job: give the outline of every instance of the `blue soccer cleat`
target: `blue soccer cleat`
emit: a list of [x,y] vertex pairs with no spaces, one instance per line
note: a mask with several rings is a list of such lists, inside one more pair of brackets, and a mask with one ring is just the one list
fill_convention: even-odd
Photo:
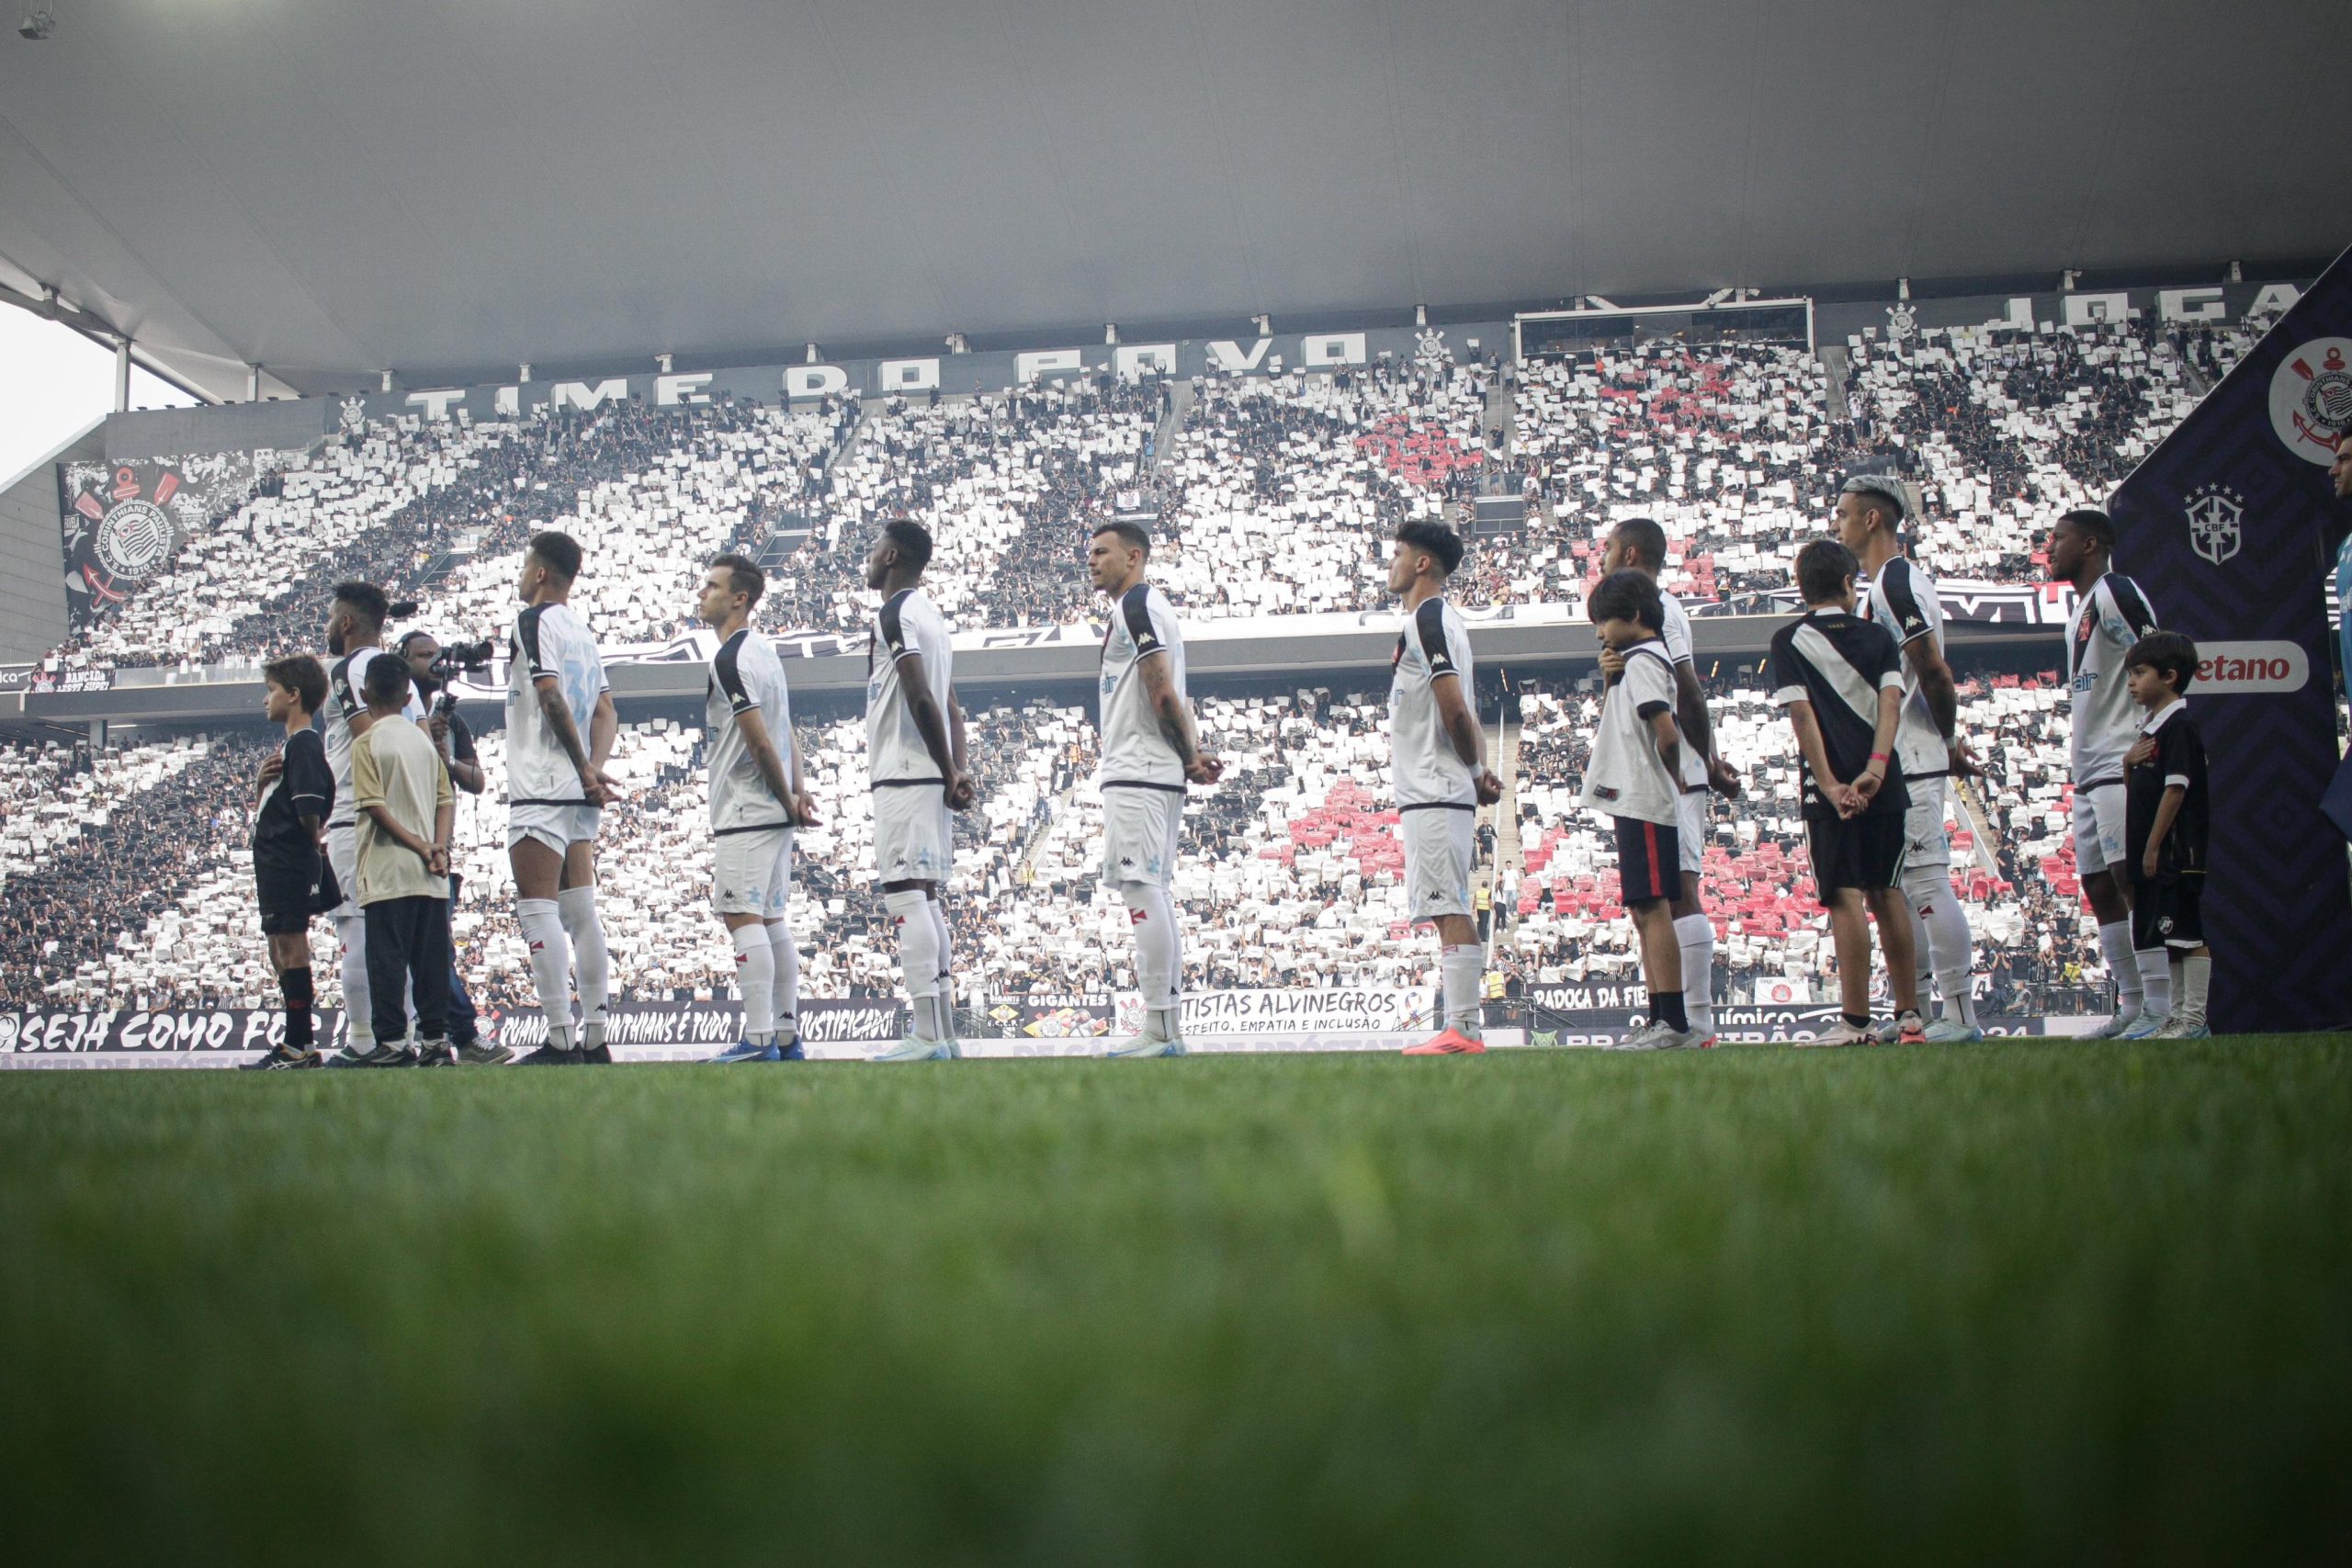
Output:
[[752,1062],[772,1062],[779,1059],[780,1054],[773,1040],[758,1041],[744,1039],[707,1060],[709,1065],[726,1065]]

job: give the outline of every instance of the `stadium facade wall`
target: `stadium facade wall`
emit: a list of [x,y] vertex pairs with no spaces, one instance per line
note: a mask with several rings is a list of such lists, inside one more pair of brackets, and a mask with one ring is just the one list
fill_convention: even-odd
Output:
[[111,462],[227,452],[305,449],[322,439],[335,414],[333,399],[304,399],[179,409],[134,411],[113,414],[105,421],[105,457]]
[[95,423],[33,465],[0,491],[0,664],[33,660],[64,640],[68,632],[67,603],[63,586],[57,464],[97,460],[106,456],[104,421]]

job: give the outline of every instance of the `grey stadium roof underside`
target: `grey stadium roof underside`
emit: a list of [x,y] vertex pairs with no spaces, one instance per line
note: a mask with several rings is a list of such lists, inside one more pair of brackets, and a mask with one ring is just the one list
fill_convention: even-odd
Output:
[[2307,62],[2352,58],[2352,7],[2333,0],[2119,6],[2062,0],[1908,6],[1845,0],[1706,6],[1512,0],[917,0],[882,6],[831,0],[523,0],[464,6],[354,0],[231,6],[149,0],[51,0],[58,27],[46,41],[0,35],[0,286],[61,299],[134,337],[142,358],[212,396],[243,397],[250,363],[278,390],[345,391],[390,368],[409,386],[492,379],[526,360],[555,373],[672,352],[688,365],[774,361],[809,341],[848,347],[1126,324],[1238,326],[1251,314],[1532,303],[1572,297],[2326,255],[2344,239],[2336,100]]

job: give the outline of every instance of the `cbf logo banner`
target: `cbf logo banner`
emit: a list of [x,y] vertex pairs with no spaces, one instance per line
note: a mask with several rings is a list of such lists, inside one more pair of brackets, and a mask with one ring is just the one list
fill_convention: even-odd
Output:
[[2352,262],[2341,256],[2233,370],[2117,490],[2109,505],[2120,536],[2115,565],[2143,586],[2161,626],[2194,638],[2208,664],[2190,692],[2189,711],[2205,738],[2212,795],[2211,865],[2202,914],[2215,960],[2210,1013],[2216,1031],[2318,1029],[2352,1022],[2352,887],[2342,841],[2319,807],[2337,763],[2330,638],[2324,597],[2336,507],[2326,469],[2352,427]]
[[163,462],[144,460],[59,465],[64,574],[70,623],[77,632],[168,568],[184,539],[249,501],[263,476],[281,466],[288,454],[264,450],[214,454]]

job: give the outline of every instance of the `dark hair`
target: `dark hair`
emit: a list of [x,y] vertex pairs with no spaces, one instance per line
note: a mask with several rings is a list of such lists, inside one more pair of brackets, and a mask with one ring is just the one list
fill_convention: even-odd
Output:
[[569,535],[560,531],[544,531],[531,536],[527,552],[568,584],[576,580],[582,563],[582,547]]
[[1092,529],[1090,537],[1111,532],[1130,547],[1148,554],[1151,548],[1151,536],[1141,525],[1125,520],[1114,520],[1102,523]]
[[1657,631],[1663,628],[1664,619],[1662,602],[1657,582],[1647,573],[1626,568],[1608,575],[1595,588],[1588,604],[1588,618],[1596,625],[1605,620],[1623,619]]
[[2196,677],[2201,660],[2194,641],[2179,632],[2154,631],[2137,640],[2127,651],[2124,661],[2125,670],[2146,667],[2175,677],[2174,691],[2184,694]]
[[1464,545],[1455,531],[1441,524],[1420,521],[1408,521],[1397,525],[1394,537],[1411,548],[1427,552],[1435,558],[1443,575],[1450,576],[1459,566],[1464,555]]
[[729,552],[715,557],[711,566],[728,570],[730,590],[747,594],[747,607],[757,604],[764,591],[765,576],[756,563],[743,554]]
[[1646,517],[1626,518],[1616,525],[1613,534],[1639,553],[1654,570],[1662,570],[1666,563],[1668,538],[1663,527],[1656,520]]
[[328,694],[327,675],[318,660],[311,655],[303,654],[280,658],[265,663],[263,670],[265,680],[294,694],[303,712],[315,713],[323,705]]
[[1796,557],[1795,575],[1802,598],[1806,604],[1811,605],[1839,600],[1850,592],[1860,568],[1856,556],[1840,541],[1835,538],[1818,538],[1803,547]]
[[362,684],[363,695],[371,704],[401,702],[408,696],[412,682],[411,671],[405,661],[396,657],[378,657],[368,662]]
[[2111,555],[2117,543],[2117,532],[2111,520],[2104,512],[2092,508],[2076,508],[2063,514],[2058,520],[2061,524],[2071,524],[2081,533],[2097,542]]
[[918,573],[925,570],[933,553],[933,541],[928,529],[921,524],[904,516],[890,518],[883,525],[882,536],[899,553],[900,566],[905,570]]
[[350,581],[335,584],[332,591],[332,600],[347,607],[365,625],[380,629],[392,611],[384,589],[367,581]]

